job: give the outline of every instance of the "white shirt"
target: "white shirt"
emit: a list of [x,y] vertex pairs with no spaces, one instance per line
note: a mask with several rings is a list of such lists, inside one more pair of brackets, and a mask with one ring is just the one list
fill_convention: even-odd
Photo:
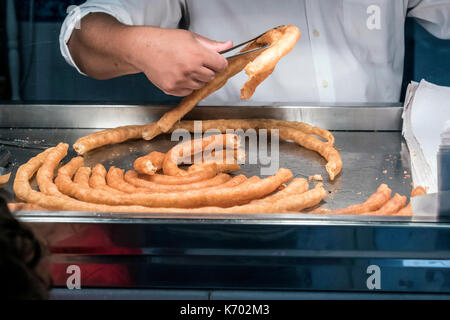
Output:
[[[66,44],[74,28],[82,17],[91,12],[103,12],[111,15],[126,25],[148,25],[166,28],[177,28],[184,13],[189,19],[189,30],[215,40],[232,40],[236,44],[254,37],[275,26],[289,24],[298,25],[302,35],[294,50],[280,61],[272,75],[258,87],[251,100],[261,102],[318,102],[325,103],[348,102],[352,103],[367,102],[399,102],[403,72],[404,52],[404,21],[407,16],[417,18],[417,22],[438,38],[450,39],[450,0],[284,0],[280,1],[266,0],[229,0],[223,1],[201,0],[88,0],[67,16],[61,29],[60,46],[62,54],[68,63],[76,67]],[[207,99],[211,101],[239,102],[240,88],[247,78],[243,72],[228,81],[227,85]]]

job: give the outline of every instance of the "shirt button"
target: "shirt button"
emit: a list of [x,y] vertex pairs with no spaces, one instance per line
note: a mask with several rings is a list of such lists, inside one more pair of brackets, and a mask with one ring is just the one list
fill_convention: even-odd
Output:
[[327,88],[328,86],[328,81],[324,80],[323,79],[322,84],[323,88]]
[[320,35],[319,31],[315,29],[313,31],[313,36],[315,37],[319,37]]

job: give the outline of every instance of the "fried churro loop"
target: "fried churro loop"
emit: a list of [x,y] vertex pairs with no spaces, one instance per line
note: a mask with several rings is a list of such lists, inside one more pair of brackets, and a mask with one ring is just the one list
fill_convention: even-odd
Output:
[[288,185],[281,190],[276,192],[273,194],[261,199],[254,200],[249,203],[253,205],[256,204],[271,203],[282,199],[289,195],[293,195],[294,194],[298,195],[308,191],[309,187],[308,182],[303,178],[294,178]]
[[[234,134],[220,134],[222,135],[217,135],[189,141],[179,144],[172,148],[166,155],[163,162],[163,173],[170,176],[189,176],[188,172],[181,169],[177,166],[181,159],[194,154],[202,152],[209,151],[209,155],[214,151],[218,149],[237,149],[240,145],[240,138]],[[220,168],[217,165],[216,168]]]
[[[397,216],[412,216],[413,214],[411,201],[410,201],[407,206],[406,206],[393,215]],[[413,189],[411,193],[411,198],[414,197],[423,195],[427,194],[427,193],[424,187],[419,186],[414,188]]]
[[42,165],[45,161],[48,155],[58,147],[48,149],[36,156],[32,158],[26,163],[20,166],[17,171],[13,187],[16,197],[30,204],[49,210],[82,211],[107,212],[124,212],[128,213],[133,212],[150,212],[149,208],[138,206],[115,206],[99,205],[80,201],[67,197],[49,195],[36,191],[32,189],[29,181]]
[[59,164],[62,160],[67,154],[68,149],[69,145],[64,143],[60,143],[53,149],[52,149],[46,157],[46,161],[41,165],[37,172],[36,176],[36,180],[40,191],[46,195],[61,196],[63,195],[56,186],[53,182],[54,171]]
[[[77,140],[73,147],[81,155],[89,151],[109,144],[120,143],[129,140],[142,138],[150,140],[163,132],[160,130],[153,134],[146,136],[144,133],[144,129],[155,128],[157,127],[156,123],[150,123],[152,124],[144,125],[124,126],[100,131],[83,137]],[[270,119],[253,119],[259,121],[271,121],[273,125],[291,127],[307,134],[315,135],[325,140],[327,144],[334,145],[334,136],[327,130],[301,122],[295,121],[289,121]],[[175,124],[175,127],[171,131],[177,128]],[[210,120],[214,122],[218,120]],[[244,121],[241,118],[240,121]]]
[[260,198],[274,191],[283,183],[289,181],[292,177],[292,172],[287,169],[279,169],[275,175],[262,180],[252,185],[246,186],[244,190],[240,185],[231,188],[203,190],[191,190],[181,193],[139,193],[123,195],[112,195],[102,190],[88,189],[73,183],[71,178],[79,166],[74,162],[75,158],[67,164],[59,169],[55,182],[61,192],[83,201],[93,203],[102,203],[110,205],[137,205],[153,207],[165,207],[192,208],[206,206],[212,206],[229,207],[241,202]]
[[381,184],[378,188],[376,192],[369,197],[364,203],[360,204],[352,205],[346,208],[342,209],[332,210],[334,211],[319,209],[315,210],[311,213],[316,214],[331,214],[335,215],[354,214],[360,214],[368,212],[375,211],[379,209],[390,200],[392,190],[385,184]]
[[[318,153],[327,160],[326,170],[331,180],[334,180],[337,175],[342,171],[342,160],[338,152],[331,143],[322,141],[315,137],[307,134],[298,129],[291,127],[279,125],[276,121],[261,119],[239,119],[225,120],[221,120],[212,120],[202,121],[202,124],[201,128],[203,132],[213,129],[224,133],[230,129],[236,130],[240,129],[244,130],[253,129],[267,129],[268,131],[277,130],[280,138],[284,140],[290,140],[295,142],[301,146],[314,151]],[[183,129],[193,132],[195,131],[194,121],[182,121],[177,123],[172,130]]]
[[265,80],[274,70],[280,59],[291,51],[300,38],[301,34],[299,29],[292,25],[288,25],[276,28],[269,31],[255,41],[256,43],[262,45],[268,44],[272,45],[252,61],[246,65],[245,69],[244,69],[249,78],[247,82],[241,87],[241,99],[249,99],[253,94],[257,86]]

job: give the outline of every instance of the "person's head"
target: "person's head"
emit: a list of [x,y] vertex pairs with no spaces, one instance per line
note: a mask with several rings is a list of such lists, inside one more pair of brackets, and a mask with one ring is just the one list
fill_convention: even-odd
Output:
[[9,299],[44,299],[48,298],[48,291],[51,281],[50,275],[45,265],[42,264],[42,260],[45,256],[43,247],[30,229],[22,223],[17,220],[10,212],[4,199],[0,197],[0,296],[0,300]]

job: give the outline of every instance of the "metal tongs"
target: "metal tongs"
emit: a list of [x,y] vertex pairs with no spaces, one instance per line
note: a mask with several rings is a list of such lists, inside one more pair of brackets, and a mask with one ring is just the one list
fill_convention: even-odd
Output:
[[[224,54],[234,50],[247,44],[257,39],[265,34],[270,31],[284,26],[285,25],[281,25],[279,26],[278,26],[268,30],[252,39],[249,40],[241,43],[229,49],[219,52],[220,54]],[[271,46],[268,44],[264,45],[264,46],[246,51],[237,53],[237,54],[227,57],[226,58],[226,59],[230,59],[247,54],[257,51],[265,49]]]

